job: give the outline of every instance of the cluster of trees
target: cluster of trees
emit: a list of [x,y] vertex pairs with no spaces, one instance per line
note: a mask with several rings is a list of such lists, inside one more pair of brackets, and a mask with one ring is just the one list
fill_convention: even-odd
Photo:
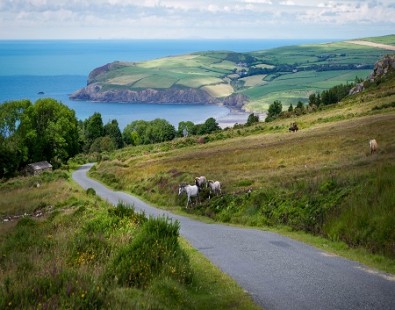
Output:
[[92,116],[85,120],[79,122],[79,135],[80,147],[81,151],[87,153],[94,152],[111,151],[123,147],[124,144],[122,134],[119,128],[117,120],[109,121],[105,126],[103,123],[101,114],[96,112]]
[[74,111],[69,109],[68,107],[52,99],[39,99],[34,105],[28,100],[6,102],[0,105],[0,178],[12,176],[17,171],[23,167],[28,163],[46,160],[51,162],[55,167],[75,155],[79,152],[79,142],[78,123]]
[[319,92],[311,94],[309,97],[309,105],[311,106],[316,105],[314,106],[327,105],[337,103],[339,102],[348,95],[350,91],[355,85],[354,83],[345,83],[347,84],[343,84],[337,85],[327,90],[325,90],[320,93]]
[[117,120],[112,120],[104,124],[100,113],[95,113],[84,121],[78,121],[74,111],[65,105],[53,99],[47,98],[37,100],[33,105],[29,100],[11,101],[0,104],[0,178],[13,176],[29,163],[47,160],[55,167],[60,165],[81,152],[88,153],[110,151],[129,145],[151,144],[171,140],[178,136],[199,135],[209,134],[221,129],[214,118],[210,118],[201,124],[195,124],[189,121],[179,123],[177,131],[174,126],[164,119],[156,119],[152,121],[137,120],[131,123],[121,132]]
[[91,117],[80,123],[80,138],[82,150],[87,153],[109,151],[121,148],[124,146],[132,146],[152,144],[172,140],[176,137],[181,137],[189,135],[202,135],[211,133],[221,129],[214,118],[209,118],[202,124],[195,124],[190,121],[180,122],[177,131],[174,126],[164,119],[155,119],[151,121],[139,120],[134,121],[127,125],[121,133],[117,120],[112,120],[104,126],[102,120],[100,113],[94,113]]
[[[267,116],[265,120],[266,122],[270,122],[279,117],[289,117],[293,115],[297,115],[296,116],[315,111],[318,107],[338,103],[344,98],[349,95],[350,91],[355,85],[355,83],[346,83],[337,85],[327,90],[321,92],[317,92],[310,95],[308,99],[308,105],[306,106],[303,102],[299,101],[295,107],[291,104],[287,111],[282,111],[282,106],[281,102],[277,100],[272,103],[269,107]],[[356,78],[355,81],[357,83],[361,81],[360,79]]]
[[273,121],[275,119],[279,117],[282,112],[282,105],[281,101],[277,100],[275,100],[269,107],[266,119],[264,120],[267,122]]

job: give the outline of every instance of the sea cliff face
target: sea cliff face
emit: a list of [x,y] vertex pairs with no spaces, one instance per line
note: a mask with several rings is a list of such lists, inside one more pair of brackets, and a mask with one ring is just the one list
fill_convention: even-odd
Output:
[[127,90],[129,89],[105,89],[100,83],[88,81],[88,85],[70,95],[70,99],[86,101],[111,102],[140,103],[157,103],[155,104],[168,103],[197,104],[211,104],[224,105],[236,109],[241,109],[248,100],[248,98],[241,94],[235,94],[222,98],[215,98],[211,96],[203,90],[195,88],[179,88],[157,89]]
[[203,103],[216,104],[220,102],[217,99],[212,97],[202,90],[189,88],[183,89],[175,89],[171,88],[162,90],[154,89],[133,90],[123,89],[113,89],[103,90],[103,87],[98,83],[92,83],[70,95],[70,99],[90,101],[111,102],[127,102],[134,103],[132,102],[153,103]]
[[[145,103],[153,103],[157,104],[166,103],[195,104],[209,104],[224,105],[234,109],[242,109],[244,104],[248,102],[248,97],[241,94],[224,95],[223,97],[213,96],[199,84],[195,87],[174,84],[168,87],[163,87],[163,84],[155,88],[155,84],[142,88],[132,85],[140,79],[160,76],[162,69],[160,66],[152,69],[150,67],[146,68],[141,64],[136,63],[115,61],[94,69],[90,73],[88,77],[87,86],[71,94],[69,97],[74,100],[106,102]],[[126,79],[130,78],[130,86],[128,83],[118,84],[114,83],[114,78]],[[170,70],[169,80],[176,74]],[[195,73],[192,78],[196,79],[196,76],[201,77]],[[180,74],[180,79],[186,75]],[[193,70],[202,70],[199,66],[199,69],[190,69]],[[169,70],[164,67],[163,71]],[[167,76],[161,79],[166,80]],[[209,82],[211,77],[208,77]]]

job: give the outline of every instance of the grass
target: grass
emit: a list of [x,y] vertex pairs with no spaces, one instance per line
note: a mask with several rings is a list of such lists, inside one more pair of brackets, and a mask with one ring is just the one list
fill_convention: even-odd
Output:
[[[115,208],[98,198],[92,190],[83,191],[70,182],[64,171],[33,177],[17,178],[1,183],[1,195],[9,193],[6,203],[2,200],[2,214],[20,213],[17,204],[27,211],[36,209],[36,203],[32,196],[42,197],[41,215],[27,215],[0,224],[0,309],[62,308],[89,309],[107,308],[160,309],[204,309],[213,304],[218,309],[228,309],[234,307],[241,309],[258,309],[250,297],[231,279],[216,268],[206,259],[178,236],[178,222],[172,222],[165,218],[148,219],[142,214],[136,213],[129,206],[119,205]],[[12,196],[19,196],[18,204],[9,199]],[[31,183],[41,182],[41,187],[31,187]],[[8,202],[15,204],[11,207],[7,207]]]
[[258,86],[242,91],[242,93],[248,96],[251,100],[246,106],[247,109],[251,111],[267,111],[269,105],[273,103],[276,100],[280,100],[285,108],[292,104],[295,106],[298,101],[306,102],[310,94],[317,91],[321,91],[342,83],[354,83],[355,77],[366,78],[370,72],[370,70],[342,70],[340,71],[327,71],[321,72],[309,71],[305,71],[294,73],[286,73],[262,86]]
[[388,35],[384,36],[378,37],[373,37],[365,38],[364,40],[376,43],[387,44],[391,45],[395,45],[395,35]]
[[[363,65],[373,65],[379,58],[388,53],[388,51],[365,46],[359,46],[345,42],[332,42],[332,43],[282,47],[268,50],[246,53],[238,53],[222,51],[209,51],[151,60],[139,63],[120,63],[111,70],[103,73],[96,77],[96,82],[103,85],[103,91],[109,90],[128,89],[137,91],[148,88],[164,90],[179,87],[199,88],[206,90],[208,94],[216,98],[224,98],[236,92],[240,92],[249,97],[250,101],[245,108],[250,111],[263,112],[275,100],[279,100],[286,106],[302,101],[306,102],[309,94],[329,88],[340,83],[353,82],[356,76],[360,78],[365,78],[371,70],[358,70],[351,68],[340,70],[331,66],[346,65],[354,66]],[[245,77],[241,71],[248,70],[248,66],[255,68],[271,68],[285,66],[283,70],[276,71],[266,76],[262,74]],[[378,41],[390,42],[395,36],[374,38]],[[326,66],[324,71],[319,70],[321,66]],[[236,87],[231,87],[230,82]],[[297,73],[291,68],[297,69]]]
[[[93,176],[110,185],[109,180],[119,188],[133,193],[161,207],[182,212],[185,200],[177,196],[178,183],[193,183],[195,176],[204,175],[208,178],[222,181],[224,194],[209,201],[204,199],[202,204],[187,212],[196,215],[234,224],[261,227],[288,227],[293,231],[302,231],[324,238],[328,244],[342,244],[341,249],[344,253],[350,248],[356,253],[354,259],[359,259],[371,266],[393,273],[395,254],[393,245],[395,241],[393,233],[395,207],[393,203],[395,143],[392,137],[395,131],[394,80],[390,79],[373,86],[368,90],[333,106],[326,107],[318,112],[249,127],[230,129],[206,137],[207,144],[198,144],[194,137],[182,138],[159,145],[129,148],[113,153],[108,160],[101,162],[92,172]],[[378,154],[370,155],[368,141],[372,138],[378,139],[380,147]],[[297,122],[301,130],[295,134],[288,132],[288,126],[293,120]]]
[[207,85],[201,88],[203,89],[213,97],[223,97],[230,96],[233,92],[233,88],[229,84],[225,84],[224,83],[220,84],[212,85]]

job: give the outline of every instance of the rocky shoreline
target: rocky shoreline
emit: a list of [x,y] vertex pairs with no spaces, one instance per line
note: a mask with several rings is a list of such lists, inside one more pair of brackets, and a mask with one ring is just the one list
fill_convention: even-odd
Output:
[[169,103],[196,104],[213,104],[222,105],[234,109],[241,109],[248,102],[248,98],[244,95],[240,94],[235,94],[222,98],[217,98],[213,97],[205,91],[197,88],[179,88],[157,89],[151,89],[133,90],[122,88],[124,89],[116,89],[112,88],[108,89],[99,83],[92,83],[68,96],[73,100],[104,102],[144,103],[156,103],[154,104]]
[[[175,89],[171,88],[163,90],[149,89],[137,90],[119,89],[120,90],[111,89],[105,90],[103,86],[98,83],[92,83],[68,96],[73,100],[100,102],[112,102],[135,103],[166,104],[170,103],[177,104],[210,104],[219,105],[229,108],[229,114],[216,120],[221,128],[232,127],[237,124],[245,124],[251,112],[247,112],[243,110],[244,104],[248,102],[248,98],[241,94],[233,94],[224,98],[214,98],[204,91],[199,89],[191,88]],[[260,119],[264,119],[265,115],[261,114]]]

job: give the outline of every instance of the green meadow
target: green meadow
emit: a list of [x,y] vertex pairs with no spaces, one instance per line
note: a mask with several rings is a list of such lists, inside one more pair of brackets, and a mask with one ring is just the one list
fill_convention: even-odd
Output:
[[[239,53],[228,51],[217,51],[201,52],[171,57],[167,57],[139,63],[120,62],[111,70],[95,76],[93,81],[102,85],[104,90],[119,89],[140,90],[149,88],[163,90],[174,88],[196,88],[204,90],[213,97],[221,99],[236,93],[242,93],[248,97],[248,102],[244,107],[247,111],[264,112],[274,100],[280,100],[285,107],[291,104],[296,105],[298,101],[307,102],[309,95],[315,92],[324,90],[341,83],[352,83],[357,78],[365,79],[371,71],[373,64],[382,56],[388,53],[386,49],[353,44],[346,42],[329,42],[329,43],[282,47],[268,50]],[[395,35],[363,39],[372,42],[390,44],[395,44]]]

